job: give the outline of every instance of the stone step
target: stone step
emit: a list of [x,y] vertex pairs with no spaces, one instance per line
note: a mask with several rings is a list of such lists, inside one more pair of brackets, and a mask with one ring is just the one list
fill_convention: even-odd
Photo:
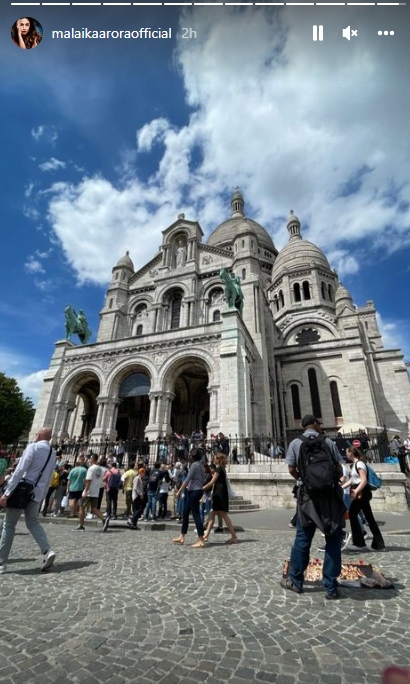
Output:
[[230,507],[229,505],[230,512],[236,512],[253,511],[260,510],[260,506],[257,504],[253,504],[250,502],[246,502],[239,504],[240,505],[230,502]]

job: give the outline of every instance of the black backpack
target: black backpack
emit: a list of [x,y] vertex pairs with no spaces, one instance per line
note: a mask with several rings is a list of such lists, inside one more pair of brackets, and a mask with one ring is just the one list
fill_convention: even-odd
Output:
[[322,498],[328,496],[337,486],[339,479],[339,468],[334,458],[326,441],[326,437],[322,435],[313,435],[309,436],[301,435],[302,443],[300,447],[297,467],[306,492],[311,498]]

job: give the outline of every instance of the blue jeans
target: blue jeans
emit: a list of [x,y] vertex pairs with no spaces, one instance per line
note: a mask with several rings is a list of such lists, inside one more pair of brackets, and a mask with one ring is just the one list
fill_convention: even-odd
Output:
[[153,519],[156,520],[157,518],[156,506],[157,506],[158,493],[156,492],[149,491],[147,492],[148,496],[148,501],[145,510],[144,515],[145,519],[148,519],[150,511]]
[[[299,589],[303,589],[304,574],[309,562],[310,549],[316,528],[316,525],[312,522],[308,527],[302,527],[298,518],[296,528],[296,537],[291,551],[290,568],[289,577],[293,584]],[[341,536],[342,532],[340,528],[335,534],[325,537],[326,545],[323,568],[323,578],[322,583],[327,593],[334,593],[338,585],[337,579],[341,571]]]
[[40,502],[31,501],[25,509],[19,509],[8,507],[6,508],[5,519],[0,544],[0,563],[5,564],[7,563],[14,537],[16,524],[24,512],[26,526],[29,531],[40,548],[41,552],[44,554],[51,548],[44,530],[38,519]]
[[200,501],[204,492],[202,490],[185,490],[185,492],[187,499],[183,514],[183,518],[181,530],[181,534],[186,535],[188,530],[189,517],[191,511],[197,531],[198,537],[202,537],[204,533],[204,529],[200,513]]

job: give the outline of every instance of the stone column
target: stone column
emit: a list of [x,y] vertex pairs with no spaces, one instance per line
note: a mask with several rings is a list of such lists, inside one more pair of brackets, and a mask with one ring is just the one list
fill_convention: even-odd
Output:
[[63,439],[69,436],[68,431],[69,415],[75,408],[75,402],[71,400],[67,400],[57,403],[56,406],[57,410],[55,416],[53,427],[53,435],[59,439]]
[[208,387],[208,391],[210,399],[209,402],[209,420],[207,426],[208,438],[210,434],[217,434],[220,430],[220,422],[218,414],[219,387],[220,386],[215,385]]
[[170,391],[167,391],[162,394],[160,401],[159,413],[160,413],[159,419],[160,431],[161,436],[170,436],[172,433],[172,429],[170,424],[171,410],[172,402],[175,397],[174,393]]

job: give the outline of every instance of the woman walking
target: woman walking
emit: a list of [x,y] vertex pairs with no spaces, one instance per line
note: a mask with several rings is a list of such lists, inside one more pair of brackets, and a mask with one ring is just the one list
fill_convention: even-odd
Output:
[[203,495],[203,485],[205,477],[204,467],[202,461],[203,451],[198,448],[193,448],[190,454],[192,462],[186,478],[178,490],[175,495],[178,499],[185,489],[185,496],[186,502],[183,511],[183,516],[180,536],[173,539],[172,543],[183,545],[187,534],[189,521],[189,514],[192,513],[198,536],[198,541],[191,546],[195,548],[202,548],[204,545],[204,530],[200,512],[200,502]]
[[357,448],[353,447],[346,448],[346,456],[352,464],[350,475],[350,479],[342,485],[343,490],[349,488],[352,499],[349,510],[349,515],[353,541],[353,549],[360,550],[367,548],[360,523],[358,519],[360,511],[362,511],[373,535],[371,546],[373,550],[384,550],[385,546],[384,540],[377,524],[374,518],[370,503],[372,497],[372,493],[367,480],[367,468],[364,457]]
[[213,458],[215,469],[211,466],[213,473],[211,481],[205,485],[204,490],[212,489],[212,509],[210,513],[210,519],[204,537],[204,541],[206,542],[212,529],[216,515],[220,516],[225,523],[231,535],[230,539],[227,540],[226,544],[233,544],[238,541],[233,524],[228,514],[229,510],[229,500],[226,471],[225,470],[227,459],[223,453],[217,452]]

